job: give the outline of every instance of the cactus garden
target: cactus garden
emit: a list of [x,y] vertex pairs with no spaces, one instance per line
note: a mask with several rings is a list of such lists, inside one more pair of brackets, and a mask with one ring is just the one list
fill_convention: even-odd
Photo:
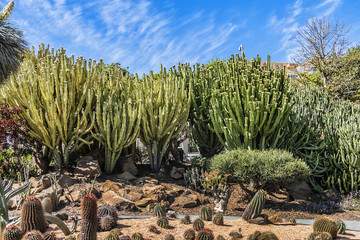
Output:
[[[71,55],[63,48],[55,49],[45,44],[26,48],[20,29],[15,31],[20,39],[12,55],[13,66],[5,67],[0,62],[0,235],[2,240],[37,239],[41,240],[154,239],[177,240],[266,239],[360,239],[360,108],[357,102],[335,97],[325,88],[311,84],[298,84],[289,77],[288,69],[276,67],[269,56],[265,61],[258,56],[249,59],[242,50],[225,59],[196,64],[180,63],[169,68],[161,65],[147,73],[132,73],[117,64]],[[14,4],[12,0],[0,13],[0,33],[12,11]]]

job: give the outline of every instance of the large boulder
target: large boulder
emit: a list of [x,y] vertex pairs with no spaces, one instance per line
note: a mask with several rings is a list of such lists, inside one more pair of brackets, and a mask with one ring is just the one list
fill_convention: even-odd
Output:
[[310,195],[312,194],[312,190],[308,184],[304,181],[303,182],[290,184],[286,186],[285,185],[285,189],[288,191],[289,196],[296,200],[307,200]]
[[171,171],[170,174],[171,178],[175,179],[176,180],[182,179],[183,177],[183,171],[182,173],[181,169],[179,169],[174,166]]
[[85,156],[78,160],[77,163],[75,170],[75,174],[79,176],[80,177],[93,178],[98,175],[101,175],[102,172],[101,171],[98,161],[91,156]]
[[113,191],[107,191],[102,194],[102,199],[105,204],[116,207],[117,210],[121,211],[125,210],[132,211],[138,210],[137,209],[135,205],[134,202],[120,196]]
[[128,172],[135,176],[138,174],[138,170],[135,164],[135,160],[133,155],[128,155],[120,159],[119,160],[121,167],[122,172]]
[[192,194],[190,195],[182,195],[174,199],[176,200],[172,203],[171,207],[189,208],[193,208],[198,206],[200,203],[200,201],[196,195]]
[[105,153],[100,149],[96,149],[91,151],[85,156],[90,156],[94,159],[97,160],[99,165],[101,169],[104,169],[105,165]]

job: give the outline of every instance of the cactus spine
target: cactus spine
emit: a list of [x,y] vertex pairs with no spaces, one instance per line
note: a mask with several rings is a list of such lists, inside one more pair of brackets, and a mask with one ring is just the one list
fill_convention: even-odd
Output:
[[199,218],[195,220],[194,219],[193,226],[194,230],[199,231],[203,229],[205,225],[203,221]]
[[201,207],[200,212],[200,218],[205,221],[211,221],[212,219],[212,212],[210,207]]
[[314,232],[319,232],[319,233],[323,232],[327,232],[331,234],[332,238],[336,239],[335,238],[337,237],[338,229],[336,224],[335,221],[326,217],[321,217],[317,219],[316,219],[313,226]]
[[41,232],[44,232],[46,228],[46,223],[43,208],[41,202],[37,197],[33,196],[28,196],[24,201],[21,208],[20,218],[21,218],[20,224],[22,232],[27,232],[33,230],[37,230]]
[[81,213],[82,219],[81,230],[79,236],[79,240],[96,240],[97,238],[97,227],[98,223],[97,216],[97,200],[94,194],[86,194],[83,198],[81,204]]
[[184,233],[183,237],[184,237],[185,240],[194,240],[196,235],[195,231],[192,229],[187,229]]
[[279,71],[270,68],[270,57],[268,58],[267,67],[262,67],[260,58],[253,59],[249,62],[243,53],[243,57],[233,56],[226,62],[219,62],[214,68],[213,72],[216,83],[212,94],[210,115],[214,129],[224,146],[230,150],[239,148],[252,149],[257,149],[276,148],[281,137],[284,133],[284,127],[288,120],[291,108],[290,103],[289,80],[285,73],[285,70]]
[[21,232],[20,228],[15,225],[11,224],[13,225],[8,226],[3,233],[2,238],[4,240],[20,240],[22,236],[22,232]]
[[160,205],[156,205],[154,208],[154,213],[153,215],[157,217],[166,217],[166,213],[164,207]]
[[150,71],[150,75],[143,75],[142,90],[142,97],[143,95],[141,111],[142,116],[140,134],[140,138],[143,144],[146,146],[150,160],[151,170],[159,170],[164,156],[169,144],[170,140],[178,135],[184,127],[189,114],[191,100],[190,96],[191,88],[191,83],[189,88],[187,87],[187,83],[180,74],[177,74],[175,67],[168,72],[161,66],[159,74],[155,75]]
[[265,197],[265,193],[263,190],[259,190],[252,199],[246,208],[242,216],[243,219],[246,220],[252,219],[258,217],[261,213],[261,212],[264,207],[266,199]]

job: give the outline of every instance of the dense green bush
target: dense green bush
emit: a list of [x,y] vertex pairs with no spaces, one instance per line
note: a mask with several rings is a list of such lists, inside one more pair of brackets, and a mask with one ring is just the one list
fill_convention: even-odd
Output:
[[214,157],[211,161],[211,169],[217,171],[221,174],[228,174],[237,181],[243,183],[248,183],[253,182],[264,188],[277,186],[281,186],[292,183],[304,180],[309,177],[311,172],[306,163],[299,159],[294,158],[291,153],[283,150],[266,150],[262,151],[258,150],[249,150],[239,149]]
[[22,178],[25,169],[28,168],[30,176],[34,176],[36,174],[36,170],[32,161],[32,157],[29,153],[29,155],[16,156],[13,150],[3,150],[0,154],[0,174],[1,178],[6,179],[18,179],[18,177]]

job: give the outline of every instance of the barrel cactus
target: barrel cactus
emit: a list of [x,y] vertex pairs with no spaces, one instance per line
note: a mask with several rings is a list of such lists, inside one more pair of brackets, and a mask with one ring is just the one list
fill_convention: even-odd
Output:
[[216,240],[226,240],[222,235],[218,235],[216,238]]
[[242,237],[243,237],[241,233],[235,231],[231,231],[233,232],[230,232],[229,236],[232,237],[232,240],[242,239]]
[[165,234],[164,240],[175,240],[175,237],[171,234],[167,234],[166,236]]
[[167,218],[163,217],[162,217],[157,220],[157,224],[159,227],[167,229],[169,225],[169,222]]
[[37,230],[30,230],[32,231],[28,231],[27,234],[26,232],[22,239],[23,240],[42,240],[44,239],[42,233]]
[[41,232],[44,232],[46,228],[46,222],[45,220],[43,208],[41,202],[37,197],[33,196],[28,196],[24,201],[21,208],[20,219],[21,219],[20,223],[20,227],[23,232],[27,232],[33,230],[37,230]]
[[160,232],[156,227],[155,225],[150,225],[149,227],[149,231],[156,234],[159,234]]
[[81,207],[81,215],[82,219],[81,230],[79,236],[79,240],[97,240],[97,231],[98,227],[97,212],[97,200],[94,194],[87,194],[82,198]]
[[258,238],[261,234],[261,232],[260,231],[256,231],[248,237],[248,240],[258,240]]
[[264,231],[266,232],[262,232],[258,237],[258,240],[279,240],[278,238],[273,232],[269,231]]
[[3,233],[3,240],[20,240],[22,236],[22,233],[19,227],[13,224],[9,226],[8,226]]
[[183,236],[185,240],[194,240],[196,235],[195,231],[192,229],[188,229],[184,232]]
[[186,224],[191,224],[191,220],[189,215],[185,215],[185,216],[182,220],[181,218],[181,223]]
[[156,205],[154,208],[154,213],[153,215],[157,217],[166,217],[166,213],[164,207],[160,205]]
[[45,232],[43,236],[44,238],[44,240],[57,240],[57,238],[55,232],[51,231],[47,232]]
[[214,240],[214,235],[213,233],[210,229],[206,228],[205,228],[200,231],[199,232],[196,238],[196,240]]
[[200,213],[200,218],[205,221],[211,221],[212,217],[212,211],[210,207],[204,207],[206,206],[202,207],[201,206]]
[[193,226],[194,230],[199,231],[203,229],[205,225],[203,221],[199,218],[195,220],[194,219]]
[[144,240],[144,239],[141,233],[137,232],[135,233],[133,233],[131,237],[131,240]]
[[340,234],[344,234],[345,233],[346,227],[345,223],[340,219],[336,219],[335,222],[337,226],[338,230],[339,235]]
[[97,212],[98,219],[99,218],[106,216],[110,216],[115,219],[117,220],[118,216],[117,212],[115,207],[106,204],[99,206]]
[[224,218],[222,213],[216,213],[213,219],[213,223],[216,225],[224,225]]
[[263,190],[259,190],[252,199],[246,208],[242,216],[243,219],[246,220],[252,219],[258,217],[261,213],[261,212],[264,207],[266,199],[265,197],[265,193]]
[[317,219],[316,219],[314,223],[313,228],[314,232],[319,232],[319,233],[323,232],[327,232],[331,234],[332,238],[336,239],[335,238],[337,237],[338,229],[335,221],[329,218],[325,217],[321,217]]
[[114,228],[117,224],[117,222],[114,218],[109,215],[108,215],[101,217],[98,224],[99,224],[99,227],[100,231],[109,231]]

